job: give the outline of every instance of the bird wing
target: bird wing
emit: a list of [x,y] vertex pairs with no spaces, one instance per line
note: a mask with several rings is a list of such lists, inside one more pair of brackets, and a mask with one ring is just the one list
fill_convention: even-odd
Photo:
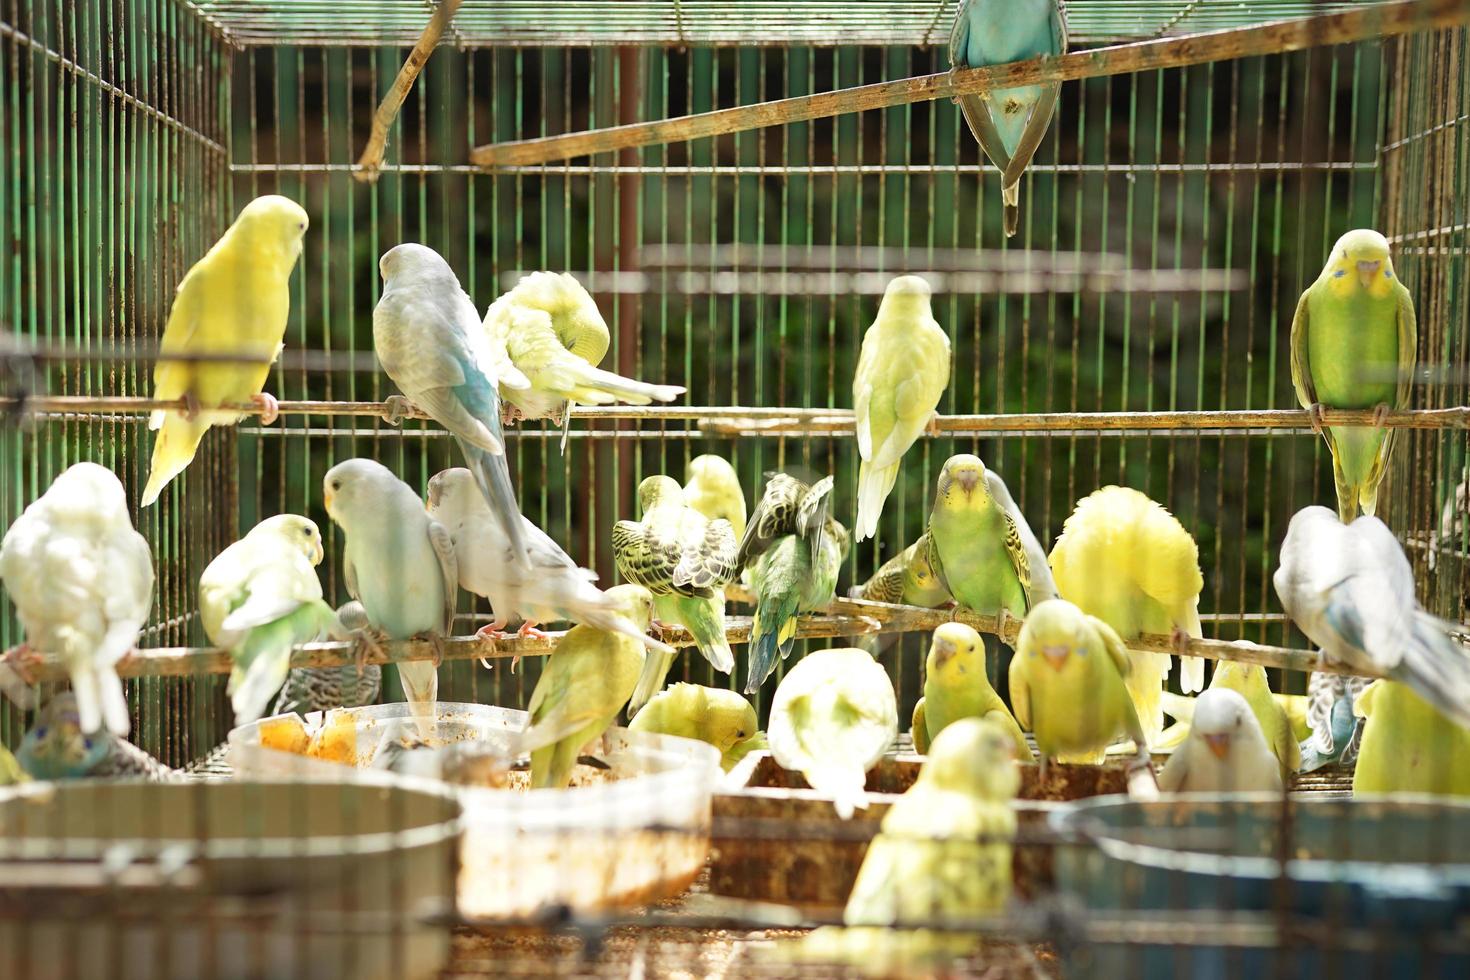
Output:
[[687,594],[705,595],[729,582],[735,576],[738,545],[728,520],[705,521],[704,532],[696,548],[683,550],[672,576],[672,582],[676,589]]
[[823,538],[829,517],[830,495],[834,485],[834,478],[829,475],[816,482],[800,500],[795,519],[796,532],[809,541],[811,554],[816,557],[822,553]]
[[1300,405],[1305,408],[1317,403],[1317,398],[1311,372],[1308,353],[1309,316],[1309,299],[1311,286],[1300,297],[1292,322],[1290,337],[1290,362],[1292,382],[1297,393]]
[[1011,495],[1003,479],[992,470],[987,469],[985,475],[987,491],[999,504],[1006,521],[1006,548],[1025,591],[1028,608],[1042,601],[1059,596],[1045,552]]
[[745,533],[737,548],[736,567],[743,570],[752,559],[760,555],[779,537],[796,532],[798,515],[803,500],[811,488],[803,482],[784,473],[769,474],[761,497],[747,522]]
[[[169,317],[159,343],[160,356],[154,367],[154,398],[161,400],[174,400],[184,397],[192,383],[195,365],[186,361],[173,360],[162,355],[176,354],[188,351],[194,341],[200,322],[201,306],[199,300],[207,282],[209,255],[193,266],[178,285]],[[161,422],[163,412],[153,412],[150,427],[156,428]]]
[[1087,619],[1097,632],[1105,654],[1111,659],[1120,676],[1126,678],[1131,671],[1131,663],[1126,646],[1117,632],[1103,620],[1089,615]]
[[354,563],[350,555],[344,552],[343,565],[344,584],[353,600],[360,600],[357,576]]
[[445,527],[436,521],[429,519],[427,523],[427,533],[440,567],[444,595],[444,616],[442,633],[447,636],[452,635],[457,607],[459,574],[456,554],[452,535]]
[[1399,283],[1397,288],[1398,374],[1395,407],[1401,410],[1409,408],[1412,379],[1417,357],[1417,327],[1414,306],[1408,290]]
[[678,559],[677,549],[655,551],[650,544],[644,525],[634,521],[620,520],[613,526],[612,537],[615,561],[622,575],[630,581],[647,588],[656,595],[668,595],[672,590],[672,574]]
[[904,578],[909,554],[915,546],[911,546],[888,560],[858,591],[857,597],[865,600],[889,603],[898,603],[902,601]]
[[1012,656],[1008,672],[1009,690],[1011,701],[1011,708],[1015,718],[1022,728],[1028,730],[1032,729],[1031,697],[1024,667],[1026,658],[1020,655]]

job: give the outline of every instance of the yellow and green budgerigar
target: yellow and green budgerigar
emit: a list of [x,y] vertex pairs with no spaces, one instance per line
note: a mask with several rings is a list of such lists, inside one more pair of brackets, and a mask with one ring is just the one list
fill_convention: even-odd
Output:
[[[1144,494],[1128,487],[1106,486],[1079,501],[1055,543],[1049,559],[1060,595],[1109,625],[1126,643],[1144,633],[1171,635],[1177,648],[1185,648],[1189,638],[1202,636],[1197,603],[1204,584],[1195,541],[1174,516]],[[1128,651],[1131,664],[1128,685],[1150,746],[1154,744],[1165,725],[1160,698],[1171,662],[1168,654],[1146,651]],[[1180,656],[1180,687],[1188,694],[1204,687],[1204,663],[1200,658]]]
[[1286,715],[1293,735],[1299,742],[1311,736],[1312,732],[1310,719],[1311,699],[1306,695],[1293,695],[1273,692],[1273,697]]
[[1470,729],[1459,725],[1422,698],[1413,688],[1399,681],[1377,680],[1359,694],[1353,708],[1358,715],[1366,718],[1353,781],[1354,794],[1417,793],[1470,798]]
[[926,663],[924,694],[915,708],[913,737],[917,751],[922,751],[920,726],[923,746],[931,745],[940,732],[962,718],[985,718],[1005,730],[1015,742],[1017,758],[1031,762],[1032,752],[1019,726],[987,679],[984,643],[980,635],[972,628],[957,621],[941,625],[934,631]]
[[1280,764],[1284,778],[1298,771],[1301,761],[1300,746],[1286,711],[1273,695],[1264,668],[1258,665],[1221,660],[1217,665],[1210,685],[1210,689],[1231,689],[1243,697],[1257,720],[1268,745]]
[[[636,638],[582,624],[567,632],[547,659],[528,705],[529,723],[521,738],[521,748],[531,752],[532,788],[565,788],[584,746],[607,731],[634,692],[643,666],[645,648]],[[642,630],[647,630],[653,615],[653,597],[644,587],[630,584],[610,588],[606,594],[619,613]]]
[[897,734],[897,704],[893,685],[885,670],[866,652],[852,647],[815,651],[798,662],[782,679],[773,698],[767,736],[773,758],[782,768],[801,773],[811,788],[831,799],[840,818],[848,820],[856,809],[866,809],[865,774],[884,756]]
[[1355,229],[1338,238],[1319,277],[1303,293],[1296,308],[1290,336],[1292,379],[1300,404],[1312,413],[1314,428],[1321,431],[1331,451],[1340,519],[1346,525],[1360,513],[1374,515],[1377,497],[1395,441],[1395,430],[1378,426],[1322,426],[1321,409],[1373,409],[1379,414],[1408,407],[1417,348],[1417,328],[1412,297],[1395,274],[1387,238],[1372,229]]
[[[652,475],[641,482],[638,493],[642,521],[617,521],[611,534],[615,561],[623,577],[648,589],[654,597],[659,621],[665,625],[681,625],[689,631],[699,650],[715,669],[728,674],[735,664],[725,633],[725,587],[735,575],[739,544],[727,519],[709,520],[685,502],[683,489],[674,478]],[[643,705],[661,688],[675,654],[655,652],[649,655],[632,701],[635,710]]]
[[1096,764],[1104,761],[1106,747],[1122,735],[1134,739],[1142,765],[1148,760],[1142,728],[1125,682],[1132,667],[1122,640],[1111,626],[1062,598],[1037,604],[1023,623],[1009,671],[1010,694],[1015,718],[1023,728],[1033,732],[1042,757],[1066,763]]
[[29,781],[31,777],[26,772],[10,751],[0,744],[0,787],[14,785]]
[[854,530],[858,543],[875,535],[882,507],[897,479],[902,457],[927,426],[949,381],[951,352],[948,336],[933,317],[930,304],[931,286],[921,276],[905,275],[893,279],[887,287],[875,319],[864,335],[853,383],[857,441],[860,457],[857,515]]
[[1011,735],[1002,726],[988,720],[967,717],[946,728],[935,741],[914,785],[893,804],[868,850],[844,910],[844,927],[823,928],[778,952],[783,958],[842,962],[870,976],[932,976],[980,944],[973,932],[922,927],[967,922],[1005,912],[1012,895],[1012,842],[1017,828],[1012,803],[1021,783]]
[[737,474],[731,463],[719,455],[707,454],[693,458],[687,465],[684,489],[685,502],[709,520],[725,519],[729,522],[737,540],[744,537],[748,514],[745,496]]
[[745,754],[734,755],[737,744],[749,752],[747,743],[758,734],[758,721],[754,706],[734,691],[680,682],[659,693],[639,710],[628,726],[630,730],[654,732],[699,740],[714,746],[722,755],[722,767],[727,771]]
[[[189,465],[204,434],[213,425],[233,425],[243,417],[239,411],[222,410],[222,406],[249,402],[258,406],[266,425],[277,417],[275,399],[261,390],[282,347],[290,306],[289,283],[309,222],[303,207],[280,195],[265,195],[250,202],[210,251],[191,268],[179,285],[160,343],[160,356],[154,370],[154,399],[170,401],[185,400],[186,410],[154,410],[148,427],[156,432],[149,477],[140,502],[144,507],[154,502],[166,485]],[[201,357],[220,355],[237,360],[216,361],[172,359],[180,356]]]
[[927,531],[919,539],[883,564],[866,583],[851,590],[852,597],[872,601],[936,608],[944,605],[952,600],[929,560],[931,545]]
[[798,614],[818,609],[833,600],[837,578],[851,541],[845,528],[828,515],[828,500],[834,483],[830,475],[810,485],[783,472],[771,476],[742,539],[736,567],[750,570],[750,583],[756,602],[749,647],[746,694],[755,693],[774,670],[778,657],[787,658],[794,645]]

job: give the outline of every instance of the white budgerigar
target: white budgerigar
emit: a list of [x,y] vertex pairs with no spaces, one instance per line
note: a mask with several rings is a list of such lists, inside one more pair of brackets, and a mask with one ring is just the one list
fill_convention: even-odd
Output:
[[866,652],[852,647],[813,652],[801,660],[784,676],[773,698],[767,735],[773,757],[783,768],[801,773],[812,788],[832,799],[837,814],[848,820],[856,809],[866,809],[865,774],[880,760],[896,738],[898,727],[897,704],[893,685],[883,667]]
[[1384,673],[1408,685],[1433,706],[1462,725],[1470,726],[1470,655],[1448,636],[1449,625],[1421,608],[1416,600],[1412,569],[1398,541],[1378,517],[1362,516],[1345,526],[1329,508],[1310,505],[1292,517],[1281,551],[1281,563],[1272,582],[1285,610],[1300,629],[1319,646],[1324,661]]
[[516,561],[528,563],[524,530],[504,450],[499,389],[527,388],[530,382],[511,362],[502,344],[496,344],[481,328],[475,306],[442,256],[423,244],[401,244],[385,252],[378,263],[385,289],[374,311],[374,349],[385,370],[407,398],[455,435],[470,469],[496,518],[506,530]]
[[1183,744],[1176,748],[1158,776],[1158,787],[1165,792],[1227,792],[1280,791],[1282,784],[1281,767],[1250,706],[1240,694],[1230,688],[1210,688],[1196,698],[1189,734]]
[[51,653],[64,660],[72,681],[82,731],[89,734],[104,728],[120,736],[130,731],[129,709],[115,664],[131,653],[151,609],[154,577],[151,553],[146,540],[133,529],[123,485],[111,471],[94,463],[71,465],[11,526],[0,543],[0,579],[14,604],[26,635],[18,670],[24,677],[25,653]]
[[533,634],[538,623],[569,621],[636,638],[648,649],[671,655],[674,650],[641,630],[619,613],[617,605],[595,585],[596,573],[580,567],[536,525],[523,518],[530,559],[529,571],[512,561],[509,541],[494,519],[468,470],[454,467],[436,474],[428,483],[428,509],[430,516],[444,526],[454,538],[460,585],[466,590],[489,600],[496,619],[479,631],[483,634],[499,634],[515,617],[522,620],[520,635]]

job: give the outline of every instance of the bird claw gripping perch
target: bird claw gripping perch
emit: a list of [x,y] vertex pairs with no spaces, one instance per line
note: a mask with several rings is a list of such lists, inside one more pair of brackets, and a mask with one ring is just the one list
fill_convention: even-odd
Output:
[[258,410],[261,424],[265,426],[271,425],[279,418],[279,405],[277,399],[269,393],[261,392],[251,397],[251,404]]
[[1308,409],[1311,426],[1315,434],[1321,435],[1324,427],[1323,414],[1324,406],[1320,403],[1313,403]]
[[33,710],[38,704],[32,687],[36,681],[29,668],[29,664],[39,663],[40,659],[26,644],[21,644],[0,655],[0,689],[10,701],[22,710]]
[[1390,406],[1384,403],[1379,403],[1374,407],[1373,414],[1373,426],[1380,428],[1385,427],[1388,416],[1391,410]]
[[415,409],[412,402],[406,397],[402,395],[393,395],[384,400],[382,412],[382,417],[389,425],[398,426],[408,417],[413,414]]
[[383,641],[387,638],[371,629],[365,629],[357,632],[354,642],[354,661],[358,678],[362,678],[369,655],[386,658],[386,649]]

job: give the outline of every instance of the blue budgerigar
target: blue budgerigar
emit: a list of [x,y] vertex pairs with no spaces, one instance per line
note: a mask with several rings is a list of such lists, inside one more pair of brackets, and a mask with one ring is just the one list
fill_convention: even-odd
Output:
[[476,308],[445,259],[429,247],[408,242],[386,251],[378,262],[385,289],[374,311],[374,348],[386,372],[409,400],[454,434],[489,506],[510,540],[513,554],[521,565],[528,565],[527,544],[504,450],[499,388],[518,389],[529,387],[530,381],[512,363],[501,340],[494,340],[482,329]]
[[[1068,47],[1064,6],[1061,0],[961,0],[950,38],[950,57],[953,68],[976,68],[1065,53]],[[1005,235],[1010,238],[1017,232],[1019,216],[1019,181],[1049,127],[1060,90],[1060,83],[1052,82],[960,96],[958,100],[967,123],[986,155],[1002,173]]]
[[16,760],[28,775],[37,780],[58,780],[120,778],[139,778],[154,782],[172,781],[180,777],[177,773],[122,737],[104,730],[89,734],[83,730],[77,701],[72,691],[63,691],[55,696],[39,711],[16,752]]

